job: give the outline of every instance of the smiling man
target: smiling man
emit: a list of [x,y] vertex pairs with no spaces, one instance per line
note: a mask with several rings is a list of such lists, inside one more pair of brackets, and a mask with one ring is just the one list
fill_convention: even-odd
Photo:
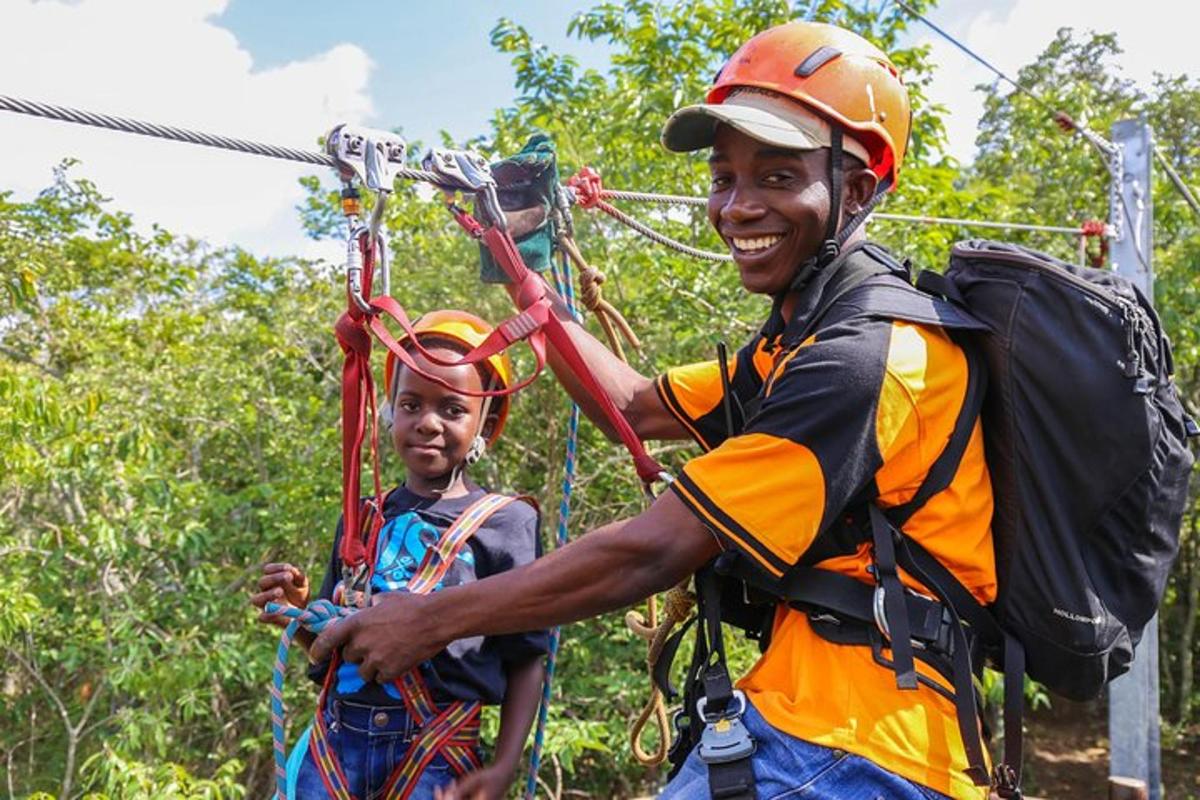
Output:
[[[639,374],[572,322],[571,336],[603,385],[642,438],[694,439],[703,450],[645,513],[598,529],[531,565],[431,596],[390,596],[319,637],[317,655],[337,646],[369,678],[392,678],[462,636],[502,634],[566,623],[629,605],[696,573],[709,633],[701,643],[719,649],[717,583],[733,573],[772,596],[764,655],[734,692],[717,655],[693,665],[686,711],[694,717],[681,739],[692,749],[661,796],[669,798],[771,798],[794,792],[808,798],[984,798],[987,780],[968,684],[964,698],[937,663],[945,637],[938,613],[920,632],[904,609],[937,607],[912,577],[895,569],[889,536],[872,538],[856,520],[886,513],[982,603],[995,598],[991,529],[992,495],[978,422],[964,416],[971,432],[957,469],[939,477],[936,470],[969,392],[967,357],[946,331],[955,316],[908,286],[906,269],[865,239],[861,223],[901,169],[910,127],[908,96],[896,69],[883,53],[853,33],[820,24],[792,23],[764,31],[741,47],[720,72],[704,104],[681,109],[666,122],[662,142],[673,152],[710,148],[709,220],[729,247],[746,290],[775,299],[770,317],[725,369],[715,362],[678,367],[653,380]],[[884,602],[869,627],[815,590],[830,582]],[[913,314],[881,314],[863,300],[867,281],[917,305]],[[551,363],[563,385],[597,424],[608,427],[595,402],[553,352]]]

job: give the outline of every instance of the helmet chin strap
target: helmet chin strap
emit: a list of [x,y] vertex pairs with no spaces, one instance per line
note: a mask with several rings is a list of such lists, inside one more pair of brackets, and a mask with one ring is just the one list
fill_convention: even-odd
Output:
[[843,245],[882,199],[890,185],[890,180],[886,179],[878,185],[875,194],[864,206],[839,229],[838,225],[841,216],[844,181],[844,166],[843,131],[840,125],[833,124],[831,131],[829,175],[830,179],[830,206],[824,238],[816,253],[801,264],[786,291],[777,297],[777,302],[781,304],[783,296],[789,292],[801,290],[813,277],[837,258]]

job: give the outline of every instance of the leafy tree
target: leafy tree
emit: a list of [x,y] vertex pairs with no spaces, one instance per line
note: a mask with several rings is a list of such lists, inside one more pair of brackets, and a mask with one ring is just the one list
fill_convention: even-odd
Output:
[[[30,203],[0,195],[0,380],[0,464],[0,693],[0,750],[10,796],[263,797],[272,783],[265,689],[275,642],[246,606],[247,592],[263,560],[290,559],[320,573],[338,511],[338,350],[329,329],[343,301],[337,267],[214,249],[156,230],[143,236],[87,182],[70,180],[65,167],[56,184]],[[1042,107],[1021,94],[989,97],[975,164],[965,168],[946,157],[942,112],[923,93],[932,67],[927,50],[900,46],[907,19],[892,4],[713,0],[697,3],[613,0],[575,17],[571,34],[611,45],[612,67],[602,74],[536,44],[517,21],[500,20],[492,44],[512,58],[520,97],[495,112],[488,130],[462,142],[498,155],[514,152],[535,129],[555,138],[564,175],[590,163],[616,188],[703,194],[708,177],[700,157],[666,155],[657,142],[662,121],[679,105],[700,100],[716,68],[753,32],[797,15],[846,24],[894,54],[913,93],[916,120],[910,159],[887,208],[903,212],[1059,221],[1106,216],[1106,174],[1088,148],[1055,132]],[[733,270],[652,246],[605,216],[575,211],[578,239],[589,260],[606,273],[605,295],[624,311],[645,345],[632,359],[646,373],[711,355],[717,338],[738,344],[757,328],[767,305],[743,292]],[[567,788],[600,797],[645,795],[661,778],[627,758],[626,727],[648,692],[641,643],[612,615],[566,628],[542,778],[557,797]],[[1191,77],[1163,77],[1145,91],[1110,73],[1116,38],[1062,32],[1020,78],[1041,96],[1103,132],[1113,119],[1142,114],[1155,126],[1160,150],[1193,185],[1200,141],[1200,88]],[[414,312],[457,305],[498,321],[512,312],[506,294],[477,284],[477,248],[421,186],[401,185],[387,210],[395,293]],[[546,378],[519,396],[505,437],[474,473],[483,483],[549,498],[544,528],[552,530],[566,434],[567,398]],[[1155,182],[1157,301],[1176,344],[1179,380],[1192,410],[1200,404],[1200,313],[1192,267],[1200,253],[1195,221],[1160,179]],[[1200,599],[1200,515],[1192,504],[1182,556],[1163,611],[1165,708],[1182,726],[1196,714],[1195,622]],[[643,502],[624,452],[584,424],[571,536],[640,510]],[[928,266],[944,263],[950,243],[966,231],[878,222],[872,234]],[[719,248],[701,211],[641,206],[635,212],[661,230],[696,247]],[[301,216],[313,237],[341,236],[337,199],[312,177]],[[297,723],[309,714],[315,692],[293,673],[288,702]],[[1072,258],[1074,244],[1059,237],[1012,236]],[[671,467],[681,466],[689,448],[671,443],[653,451]],[[744,667],[755,654],[742,642],[733,656]],[[384,457],[389,478],[398,478],[397,463]]]

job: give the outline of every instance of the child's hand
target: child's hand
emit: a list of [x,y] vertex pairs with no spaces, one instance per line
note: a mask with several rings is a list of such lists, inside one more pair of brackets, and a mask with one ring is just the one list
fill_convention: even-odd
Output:
[[512,778],[512,772],[491,765],[456,779],[452,784],[444,788],[434,788],[434,800],[501,800],[505,797]]
[[251,597],[251,604],[263,610],[259,617],[259,621],[285,628],[290,620],[279,614],[270,614],[265,611],[265,607],[268,602],[274,602],[281,605],[302,608],[308,604],[310,592],[308,580],[302,570],[290,564],[284,563],[269,563],[263,566],[263,574],[258,583],[259,592]]

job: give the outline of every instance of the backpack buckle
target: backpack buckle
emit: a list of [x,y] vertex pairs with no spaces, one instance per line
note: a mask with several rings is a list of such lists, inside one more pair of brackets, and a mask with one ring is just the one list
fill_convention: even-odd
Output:
[[750,757],[756,751],[756,743],[743,723],[742,718],[746,705],[745,694],[740,690],[734,690],[733,697],[737,702],[736,711],[727,708],[720,713],[707,714],[707,698],[699,698],[696,706],[699,717],[704,721],[705,725],[700,737],[698,755],[705,764],[723,764]]

